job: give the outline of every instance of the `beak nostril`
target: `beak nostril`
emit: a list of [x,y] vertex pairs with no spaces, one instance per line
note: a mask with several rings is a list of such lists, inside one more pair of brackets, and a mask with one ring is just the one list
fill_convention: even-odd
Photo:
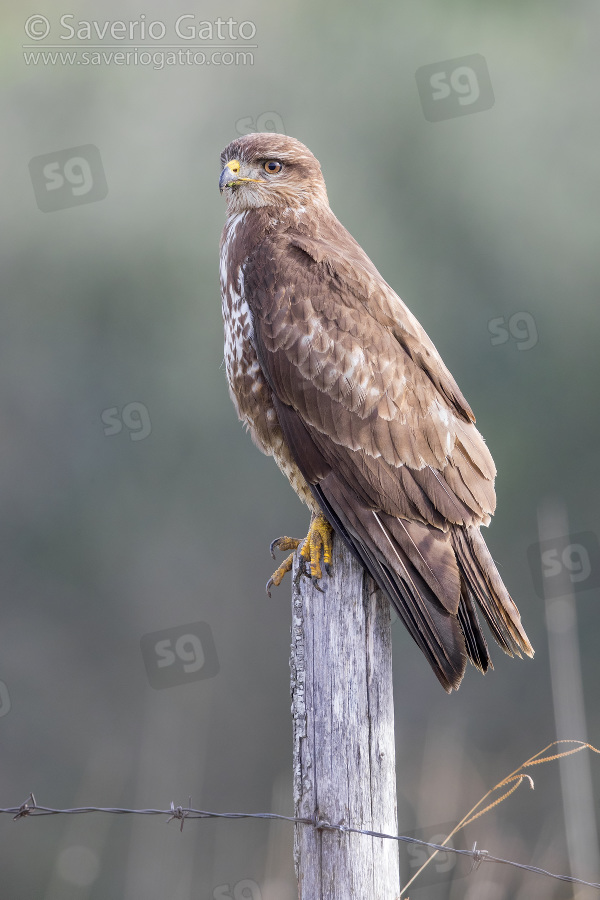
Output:
[[225,188],[236,187],[245,182],[250,182],[259,183],[261,179],[258,179],[240,175],[241,168],[241,164],[238,160],[234,159],[229,161],[225,164],[220,176],[219,185],[221,194]]

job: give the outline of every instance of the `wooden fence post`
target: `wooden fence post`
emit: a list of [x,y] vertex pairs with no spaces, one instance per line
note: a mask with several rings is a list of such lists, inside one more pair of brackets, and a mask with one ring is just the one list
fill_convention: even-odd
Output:
[[[295,815],[335,824],[397,834],[395,754],[390,619],[389,603],[340,540],[334,535],[333,575],[320,580],[324,594],[317,591],[307,577],[293,582],[292,611],[291,691],[294,734],[294,791]],[[399,893],[398,842],[296,824],[295,829],[294,853],[300,900],[396,900]]]

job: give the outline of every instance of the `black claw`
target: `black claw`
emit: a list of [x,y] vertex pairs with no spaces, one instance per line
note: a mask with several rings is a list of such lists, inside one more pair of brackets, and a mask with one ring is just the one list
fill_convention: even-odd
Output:
[[328,563],[324,563],[324,567],[326,572],[328,576],[331,576],[333,572],[332,565],[333,564]]
[[319,586],[319,579],[315,576],[311,576],[311,580],[313,585],[316,590],[322,593],[324,593],[323,589]]
[[272,595],[271,594],[270,589],[274,584],[273,579],[271,578],[270,577],[266,585],[266,592],[269,598],[271,599]]
[[279,542],[283,539],[280,537],[271,542],[270,547],[269,547],[272,558],[275,560],[276,558],[274,551],[274,547],[275,548],[279,549]]

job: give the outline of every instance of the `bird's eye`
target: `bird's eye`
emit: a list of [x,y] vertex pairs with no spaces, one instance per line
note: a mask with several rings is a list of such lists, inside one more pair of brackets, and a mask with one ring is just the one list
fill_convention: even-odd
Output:
[[279,172],[282,168],[282,164],[280,162],[273,160],[269,160],[264,163],[264,169],[267,173],[271,174],[275,174]]

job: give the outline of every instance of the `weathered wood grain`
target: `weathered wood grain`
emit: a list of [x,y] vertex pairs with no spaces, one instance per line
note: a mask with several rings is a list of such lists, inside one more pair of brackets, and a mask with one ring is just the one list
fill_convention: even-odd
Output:
[[[293,587],[292,616],[291,690],[294,733],[294,789],[295,815],[327,822],[397,834],[395,754],[390,619],[389,604],[340,540],[334,537],[334,574],[321,580],[322,594],[304,577]],[[297,824],[294,851],[300,900],[395,900],[399,892],[398,847],[396,842]]]

